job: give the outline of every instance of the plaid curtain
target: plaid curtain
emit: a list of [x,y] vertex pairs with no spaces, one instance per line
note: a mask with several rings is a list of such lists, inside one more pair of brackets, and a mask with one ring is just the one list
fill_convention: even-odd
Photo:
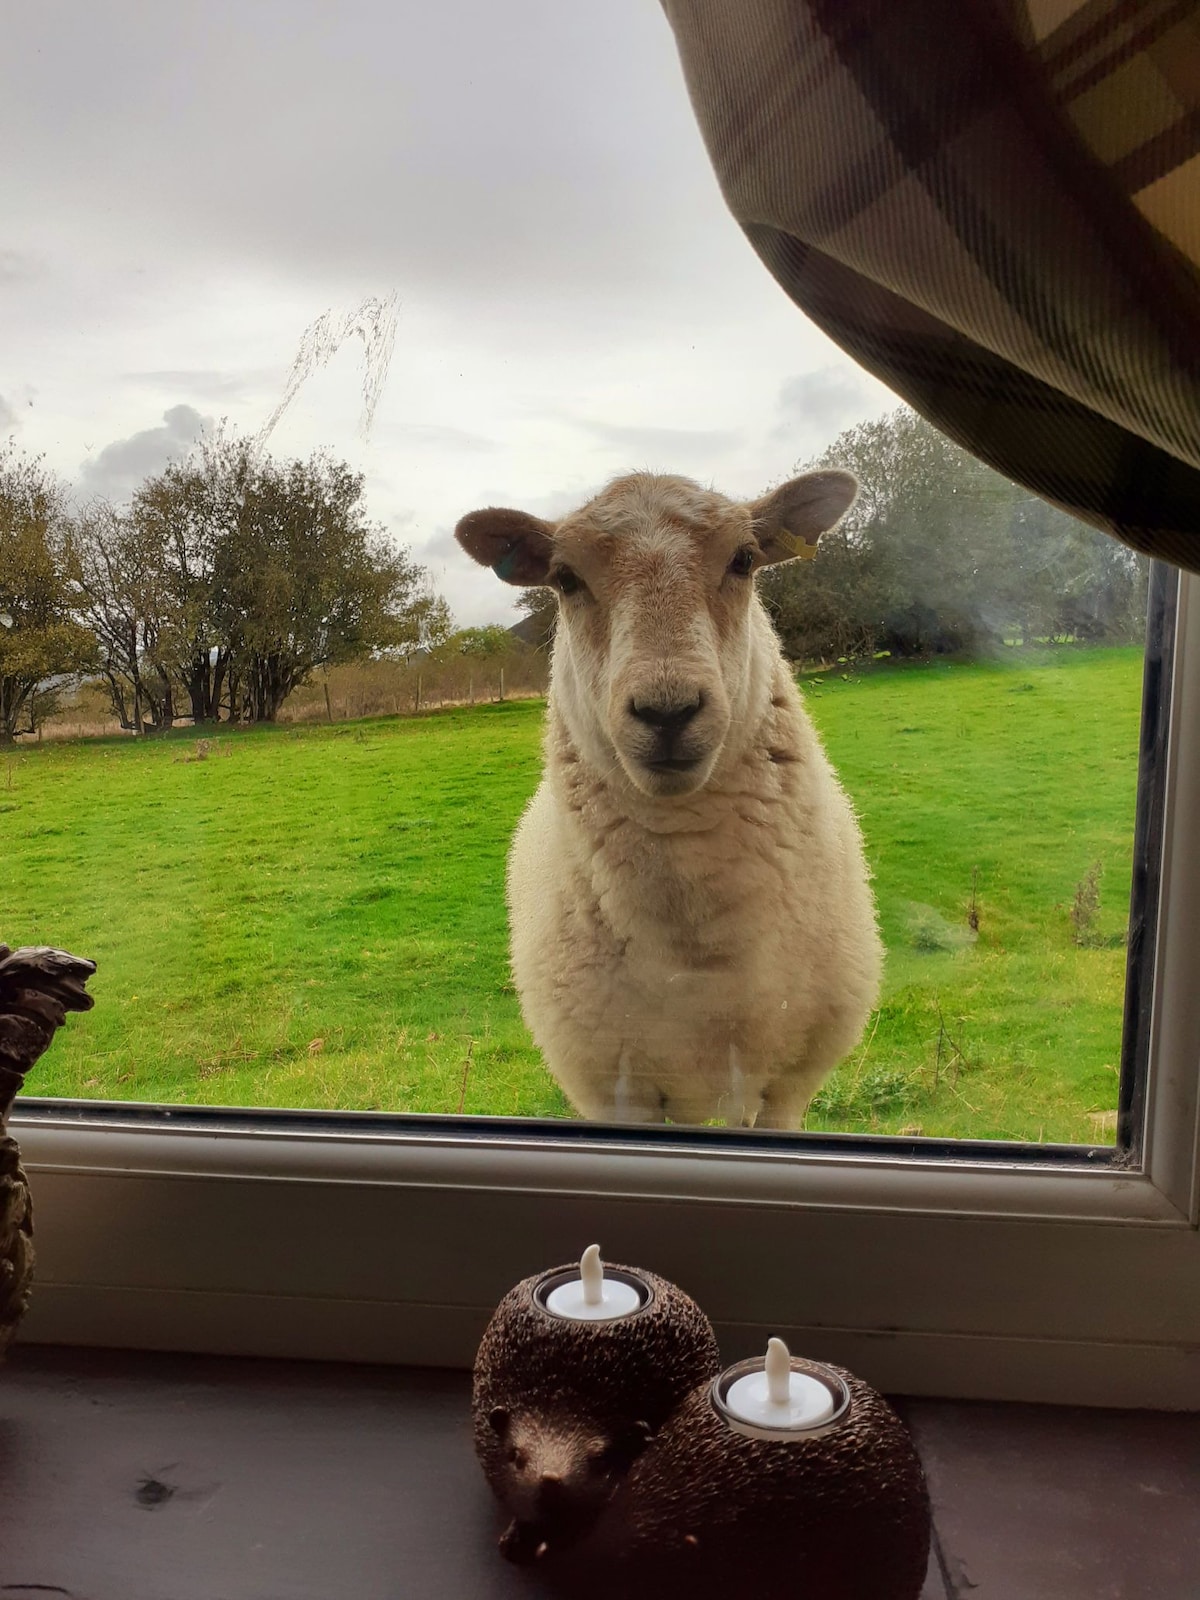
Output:
[[1200,3],[1196,0],[664,0],[697,117],[727,203],[761,258],[794,301],[852,357],[946,433],[995,468],[1137,549],[1200,572]]

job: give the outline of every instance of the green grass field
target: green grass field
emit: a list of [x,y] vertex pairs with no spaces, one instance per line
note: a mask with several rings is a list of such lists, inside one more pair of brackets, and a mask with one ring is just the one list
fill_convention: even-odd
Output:
[[[56,942],[98,960],[93,1013],[71,1021],[28,1087],[39,1094],[196,1103],[564,1116],[571,1113],[526,1036],[506,968],[502,870],[508,838],[538,775],[541,705],[529,700],[409,719],[222,732],[201,760],[191,732],[156,741],[67,741],[0,753],[0,934],[11,943]],[[910,666],[804,680],[806,700],[863,819],[889,954],[885,999],[857,1052],[826,1085],[808,1118],[813,1128],[1103,1142],[1116,1100],[1140,694],[1140,650],[1107,648],[983,665]],[[1069,916],[1076,887],[1099,862],[1101,907],[1080,947]]]

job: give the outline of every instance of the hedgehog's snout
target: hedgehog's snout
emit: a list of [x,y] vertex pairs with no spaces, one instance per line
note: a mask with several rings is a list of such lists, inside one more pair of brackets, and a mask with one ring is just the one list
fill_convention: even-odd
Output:
[[562,1475],[557,1472],[543,1472],[537,1488],[538,1516],[546,1518],[554,1518],[560,1516],[569,1504],[572,1496]]

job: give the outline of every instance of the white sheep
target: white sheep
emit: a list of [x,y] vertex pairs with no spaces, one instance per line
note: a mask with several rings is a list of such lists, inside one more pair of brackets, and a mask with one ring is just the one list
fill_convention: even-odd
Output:
[[820,1082],[857,1041],[880,991],[882,952],[859,828],[806,713],[752,579],[755,569],[808,553],[853,503],[856,481],[843,471],[805,473],[751,504],[735,503],[684,478],[640,473],[621,478],[556,525],[508,508],[473,511],[455,529],[464,550],[509,584],[552,586],[559,606],[548,707],[544,776],[514,836],[508,872],[512,967],[525,1019],[552,1073],[581,1114],[599,1119],[795,1128]]

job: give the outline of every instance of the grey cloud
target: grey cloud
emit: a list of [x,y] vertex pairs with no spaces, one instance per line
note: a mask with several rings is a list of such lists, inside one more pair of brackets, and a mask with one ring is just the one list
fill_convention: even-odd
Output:
[[388,477],[368,470],[364,475],[365,505],[372,521],[382,524],[385,534],[396,542],[409,543],[418,524],[417,512],[412,506],[391,505],[385,514],[377,514],[373,508],[379,499],[389,497],[391,486]]
[[705,460],[736,447],[742,442],[742,435],[735,430],[680,429],[617,424],[591,420],[576,424],[598,439],[621,450],[630,458],[631,466],[639,466],[645,463],[667,471],[677,470],[680,464],[702,465]]
[[127,499],[146,477],[162,470],[168,463],[185,455],[211,422],[190,406],[181,404],[170,408],[163,415],[163,425],[144,430],[106,445],[96,456],[84,462],[80,470],[80,480],[86,491],[119,500]]
[[[174,267],[180,256],[224,265],[231,256],[294,275],[325,275],[332,266],[361,280],[454,293],[466,284],[501,298],[530,290],[639,294],[651,283],[672,282],[682,295],[697,276],[720,271],[710,224],[720,205],[686,98],[670,31],[656,6],[626,3],[609,8],[524,0],[507,3],[347,0],[335,9],[322,0],[230,7],[193,4],[147,7],[143,0],[108,0],[104,6],[76,8],[66,30],[56,7],[20,6],[7,21],[0,87],[7,121],[22,130],[21,211],[78,215],[80,228],[135,242],[140,261]],[[747,248],[728,221],[726,248]]]
[[814,439],[820,444],[830,443],[837,433],[875,409],[873,387],[864,374],[857,372],[848,362],[846,366],[830,366],[788,379],[781,388],[778,405],[780,418],[773,432],[773,437],[794,441],[799,449],[811,448]]
[[258,372],[233,374],[212,369],[165,369],[127,372],[122,375],[122,381],[128,385],[159,390],[169,393],[189,392],[198,399],[216,402],[240,398],[260,388],[278,383],[278,373],[264,369]]
[[493,452],[499,448],[498,441],[478,433],[448,425],[430,424],[406,424],[396,430],[403,440],[419,445],[448,449],[458,453],[480,454]]
[[38,257],[28,252],[12,249],[0,249],[0,285],[13,286],[29,282],[46,275],[48,271],[46,264]]
[[438,527],[430,539],[414,549],[414,554],[424,566],[452,563],[462,565],[464,571],[470,571],[471,561],[456,540],[452,527],[444,525]]
[[384,537],[394,547],[402,547],[416,558],[424,560],[417,546],[420,525],[416,511],[410,507],[390,505],[385,513],[376,513],[373,509],[380,499],[388,499],[389,484],[386,479],[368,471],[365,475],[365,504],[370,521],[381,530]]
[[546,520],[554,521],[586,503],[600,488],[602,484],[596,483],[580,487],[550,491],[539,495],[521,497],[517,502],[520,508]]

